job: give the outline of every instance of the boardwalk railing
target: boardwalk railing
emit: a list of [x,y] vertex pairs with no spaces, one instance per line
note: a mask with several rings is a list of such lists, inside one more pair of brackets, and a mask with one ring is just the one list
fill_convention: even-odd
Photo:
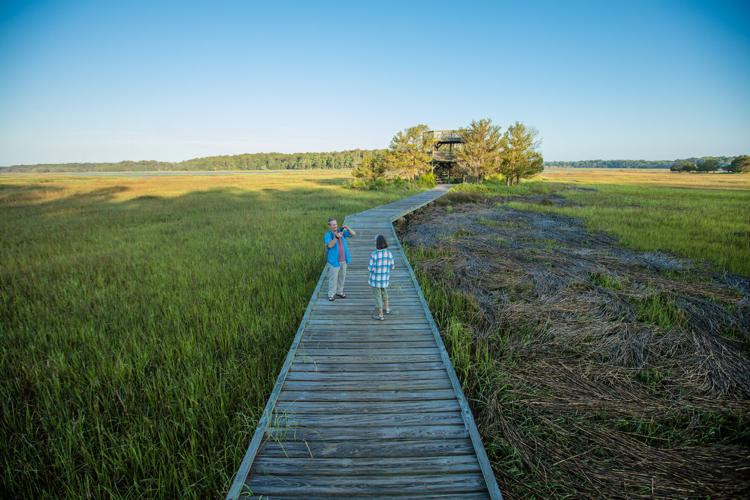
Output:
[[[407,497],[502,498],[470,410],[439,333],[411,267],[403,253],[391,222],[447,193],[446,185],[432,190],[347,217],[346,222],[358,235],[349,241],[352,260],[347,278],[346,297],[329,303],[323,273],[319,279],[262,416],[226,498],[257,497],[403,496]],[[367,262],[377,234],[386,234],[396,263],[389,290],[392,313],[382,322],[371,319],[373,303],[367,283]]]

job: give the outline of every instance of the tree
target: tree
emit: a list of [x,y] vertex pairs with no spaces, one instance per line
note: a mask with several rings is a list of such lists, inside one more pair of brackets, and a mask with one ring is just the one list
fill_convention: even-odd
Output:
[[739,173],[750,173],[750,156],[746,155],[742,155],[735,157],[728,167],[728,171]]
[[385,158],[389,173],[392,176],[413,180],[422,175],[432,172],[431,153],[433,142],[431,136],[425,133],[430,129],[427,125],[420,124],[397,133],[393,138],[390,144],[390,149]]
[[544,162],[542,154],[537,151],[531,151],[528,156],[525,162],[521,163],[514,176],[515,184],[519,183],[521,178],[528,178],[540,173],[544,170]]
[[388,167],[386,157],[384,152],[377,151],[375,152],[364,156],[361,162],[352,172],[352,176],[368,181],[375,181],[373,180],[384,178]]
[[491,174],[498,172],[500,164],[500,155],[505,146],[505,140],[501,132],[500,126],[493,125],[491,119],[482,119],[478,121],[472,121],[469,127],[461,129],[459,132],[464,142],[455,152],[458,169],[464,174],[479,182]]
[[523,123],[517,122],[506,130],[504,137],[505,146],[500,158],[500,172],[505,176],[505,181],[508,186],[519,183],[521,178],[530,177],[543,171],[543,157],[536,149],[538,145],[536,138],[538,134],[536,130],[526,127]]
[[674,162],[674,163],[670,168],[671,171],[682,172],[689,172],[698,170],[695,163],[689,160],[679,160]]
[[697,170],[701,172],[709,172],[718,170],[719,166],[719,162],[713,158],[705,158],[699,162],[697,166]]

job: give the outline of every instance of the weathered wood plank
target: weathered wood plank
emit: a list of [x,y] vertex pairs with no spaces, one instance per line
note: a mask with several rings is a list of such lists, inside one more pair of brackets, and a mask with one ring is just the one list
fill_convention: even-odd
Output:
[[[358,278],[353,276],[352,279],[363,280],[363,283],[354,283],[345,285],[346,298],[337,297],[331,304],[340,304],[348,302],[352,298],[359,300],[363,300],[370,299],[374,304],[374,299],[372,293],[372,289],[367,283],[367,277]],[[389,296],[394,298],[413,299],[415,291],[409,285],[408,281],[402,280],[391,281],[388,291]],[[322,290],[317,300],[327,299],[327,290]],[[350,292],[357,292],[357,295],[351,297]],[[349,273],[347,275],[347,282],[350,278]]]
[[373,382],[394,380],[397,381],[447,379],[447,375],[441,369],[419,369],[394,371],[379,371],[359,369],[355,369],[344,371],[290,371],[286,380],[294,381],[307,380],[312,381],[316,380],[325,381],[337,381],[346,380],[368,382]]
[[[316,321],[330,320],[334,320],[339,323],[344,323],[348,324],[353,323],[362,323],[371,324],[374,320],[371,316],[376,307],[373,303],[369,305],[348,309],[342,308],[339,310],[332,309],[316,310]],[[401,322],[399,320],[411,317],[410,323],[428,324],[421,317],[416,315],[421,313],[421,308],[399,308],[397,312],[393,307],[390,315],[385,317],[385,323]]]
[[385,322],[376,322],[370,317],[371,309],[353,313],[349,313],[345,311],[340,311],[334,317],[319,315],[320,311],[316,311],[316,313],[308,322],[309,325],[326,325],[330,324],[345,325],[379,325],[384,329],[396,329],[408,325],[418,325],[422,327],[429,327],[429,324],[423,315],[417,316],[400,316],[397,321],[387,321],[393,317],[387,317]]
[[361,325],[375,327],[382,329],[390,329],[394,330],[403,329],[411,329],[416,326],[421,327],[429,327],[429,323],[426,320],[418,318],[399,318],[398,321],[377,321],[369,317],[368,314],[363,312],[361,316],[353,317],[345,315],[339,318],[322,318],[317,316],[313,319],[309,320],[309,325],[332,325],[336,327],[353,329]]
[[385,330],[369,329],[363,329],[355,331],[349,331],[341,329],[318,329],[314,330],[307,330],[302,338],[307,339],[330,339],[334,340],[345,339],[361,339],[365,340],[372,339],[410,339],[422,341],[426,339],[430,339],[434,340],[434,337],[428,332],[422,329]]
[[286,380],[291,381],[356,381],[366,383],[375,383],[385,381],[408,381],[431,380],[448,380],[447,374],[440,370],[429,370],[421,371],[414,370],[406,372],[387,372],[359,371],[337,372],[314,372],[292,371],[288,374]]
[[430,337],[423,333],[418,334],[380,335],[376,333],[364,336],[356,336],[338,335],[321,333],[304,336],[302,341],[304,345],[310,346],[321,345],[319,346],[336,345],[343,349],[353,347],[368,345],[377,346],[401,346],[415,344],[414,347],[421,345],[425,347],[430,346],[435,346],[434,342],[434,338]]
[[305,337],[310,337],[326,335],[333,337],[356,338],[395,337],[415,336],[433,338],[432,333],[426,327],[394,328],[390,329],[384,328],[378,323],[373,323],[353,330],[349,327],[327,326],[323,326],[319,327],[311,326],[305,329]]
[[265,457],[259,457],[254,464],[253,472],[266,475],[296,475],[347,476],[351,475],[374,476],[414,474],[439,474],[479,472],[479,464],[474,454],[468,455],[433,457],[376,459],[368,458],[322,458],[312,459]]
[[[378,355],[387,354],[413,354],[418,355],[435,353],[437,349],[433,339],[432,343],[426,335],[416,336],[405,335],[399,336],[381,336],[375,333],[370,336],[361,336],[353,337],[344,335],[334,336],[321,335],[303,339],[300,349],[307,355],[325,354],[330,355],[341,355],[346,354],[357,355],[358,353],[351,351],[359,349],[366,353]],[[346,352],[337,352],[345,349]]]
[[405,355],[362,355],[356,356],[343,354],[339,356],[322,354],[310,355],[302,355],[298,358],[302,363],[325,364],[334,364],[338,363],[347,364],[357,363],[376,364],[439,362],[441,357],[436,352],[435,354],[415,355],[403,354]]
[[447,493],[477,492],[486,489],[481,473],[463,473],[450,475],[440,474],[436,475],[432,474],[404,476],[390,476],[384,477],[358,476],[338,477],[333,482],[330,477],[302,476],[284,476],[282,482],[275,476],[260,474],[252,477],[248,485],[253,495],[301,495],[312,494],[335,495],[355,495],[376,492],[381,494],[422,493],[436,492]]
[[[455,499],[459,498],[462,500],[485,500],[491,498],[486,491],[481,491],[477,492],[461,492],[460,495],[453,493],[440,494],[436,493],[411,495],[409,494],[402,494],[398,495],[398,500],[438,500]],[[368,500],[392,500],[394,496],[382,496],[376,495],[367,497]]]
[[315,440],[331,441],[343,441],[399,439],[449,439],[468,438],[468,432],[462,422],[457,425],[419,425],[376,427],[297,427],[290,425],[283,427],[270,427],[267,432],[269,439],[280,441],[303,441],[307,442]]
[[262,450],[263,457],[316,458],[320,458],[397,457],[449,456],[470,454],[474,452],[471,440],[467,439],[421,440],[379,440],[348,442],[344,441],[336,442],[317,441],[303,442],[287,442],[267,441]]
[[384,321],[377,321],[366,315],[354,320],[337,319],[315,320],[309,324],[315,329],[327,329],[331,331],[368,332],[413,330],[429,328],[429,322],[418,320],[410,320],[406,323],[399,320],[393,320],[389,317]]
[[437,346],[415,348],[417,347],[408,348],[404,347],[373,347],[367,346],[360,348],[341,349],[337,348],[318,347],[318,348],[300,345],[298,352],[298,356],[319,356],[323,355],[328,356],[362,356],[367,355],[368,357],[377,356],[389,356],[404,355],[408,356],[417,355],[431,355],[437,353]]
[[[354,308],[365,307],[374,305],[374,300],[371,295],[366,297],[362,293],[362,298],[347,295],[347,299],[338,299],[332,302],[327,299],[327,295],[317,301],[315,305],[316,309],[322,309],[326,308],[334,310],[349,307]],[[407,306],[412,306],[421,308],[421,304],[415,299],[411,299],[407,297],[401,298],[389,297],[389,303],[392,308]]]
[[330,340],[326,339],[322,340],[306,340],[304,337],[299,347],[307,349],[313,348],[316,349],[350,349],[355,350],[359,349],[398,348],[436,348],[435,344],[432,339],[425,341],[417,341],[406,338],[394,338],[386,340],[367,339],[365,340],[354,340],[348,339]]
[[426,380],[392,380],[376,382],[375,381],[363,382],[362,380],[320,381],[298,381],[286,379],[283,391],[364,391],[362,392],[405,390],[408,391],[415,390],[444,389],[448,390],[452,388],[449,380],[446,376],[445,378]]
[[347,414],[343,413],[332,415],[292,413],[286,413],[275,416],[274,422],[278,422],[280,426],[303,427],[317,426],[322,427],[339,427],[343,426],[354,427],[371,427],[415,425],[462,425],[463,421],[459,411],[444,411],[442,412],[364,414]]
[[442,362],[412,362],[390,363],[368,363],[364,362],[356,363],[311,362],[309,360],[305,362],[297,361],[292,364],[290,370],[295,371],[320,372],[345,372],[352,371],[357,372],[361,371],[384,372],[397,372],[431,370],[437,370],[441,371],[444,369]]
[[279,401],[345,401],[349,402],[358,401],[366,402],[371,401],[385,402],[390,401],[416,401],[450,399],[454,396],[452,389],[445,390],[437,389],[431,389],[429,390],[417,390],[405,391],[407,390],[377,391],[368,392],[362,391],[334,391],[328,392],[283,390],[279,397]]
[[384,414],[401,414],[411,412],[448,412],[460,410],[458,402],[452,399],[444,400],[406,401],[376,402],[321,402],[299,401],[279,401],[276,406],[276,414],[282,415],[295,413],[300,414],[330,414],[335,413]]
[[434,338],[430,337],[425,333],[414,334],[410,332],[406,334],[392,335],[382,335],[375,333],[363,336],[359,335],[333,334],[328,333],[312,334],[304,336],[302,342],[308,345],[314,345],[317,343],[332,345],[336,344],[341,345],[340,349],[350,345],[388,345],[399,346],[407,344],[425,344],[434,346]]
[[[453,493],[440,494],[436,493],[427,493],[411,495],[412,494],[399,494],[397,498],[400,500],[444,500],[449,499],[453,500],[457,499],[466,500],[485,500],[491,498],[486,491],[480,491],[476,492],[461,492],[460,495]],[[372,496],[368,495],[367,500],[392,500],[394,495],[386,496],[382,496],[378,495]],[[312,499],[317,497],[308,497]]]
[[[321,306],[316,308],[316,318],[325,319],[330,316],[341,317],[358,317],[359,315],[366,316],[375,306],[374,301],[366,305],[358,304],[348,304],[337,307],[333,306]],[[422,315],[422,307],[417,305],[409,306],[402,306],[398,306],[398,314],[404,318],[408,315]],[[392,313],[396,313],[396,306],[390,304]],[[420,316],[416,316],[417,320],[421,319]],[[391,318],[397,318],[394,314]],[[327,301],[329,305],[333,303]]]

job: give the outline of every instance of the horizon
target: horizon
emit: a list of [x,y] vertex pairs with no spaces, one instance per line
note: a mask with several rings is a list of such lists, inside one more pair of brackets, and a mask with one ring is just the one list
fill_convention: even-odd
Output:
[[[36,163],[0,165],[0,169],[16,167],[23,167],[39,165],[92,164],[108,164],[150,162],[166,163],[177,164],[190,161],[213,157],[251,155],[255,154],[280,155],[325,154],[331,154],[357,150],[366,151],[373,151],[360,148],[352,148],[352,149],[329,151],[298,151],[287,153],[276,151],[271,151],[248,153],[239,153],[228,155],[216,154],[218,155],[209,155],[202,157],[193,157],[175,161],[147,159],[127,159],[112,161],[99,161],[65,162],[47,163],[49,162]],[[569,160],[551,159],[544,159],[544,163],[567,162],[594,162],[599,161],[604,162],[621,161],[672,162],[683,160],[707,158],[735,157],[742,155],[706,155],[699,157],[663,158],[657,159],[635,158],[590,158]]]
[[187,3],[106,5],[92,2],[9,2],[0,6],[0,62],[6,70],[0,88],[0,165],[160,161],[176,163],[196,158],[277,152],[286,154],[386,148],[394,133],[421,122],[439,130],[467,126],[471,120],[487,117],[504,127],[518,120],[539,130],[545,161],[623,160],[667,161],[704,156],[734,156],[750,153],[750,34],[744,28],[750,18],[750,6],[740,1],[686,2],[670,1],[603,5],[595,2],[474,3],[455,11],[448,2],[382,3],[375,6],[328,2],[312,5],[296,1],[260,6],[231,2],[215,6]]

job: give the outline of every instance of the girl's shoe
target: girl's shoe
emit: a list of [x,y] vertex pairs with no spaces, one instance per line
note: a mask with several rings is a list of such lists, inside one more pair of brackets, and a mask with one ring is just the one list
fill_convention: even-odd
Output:
[[376,314],[378,313],[373,313],[372,316],[373,319],[376,320],[382,321],[385,319],[384,316],[380,315]]
[[385,314],[389,314],[391,313],[391,309],[390,308],[386,308],[388,309],[385,309]]

